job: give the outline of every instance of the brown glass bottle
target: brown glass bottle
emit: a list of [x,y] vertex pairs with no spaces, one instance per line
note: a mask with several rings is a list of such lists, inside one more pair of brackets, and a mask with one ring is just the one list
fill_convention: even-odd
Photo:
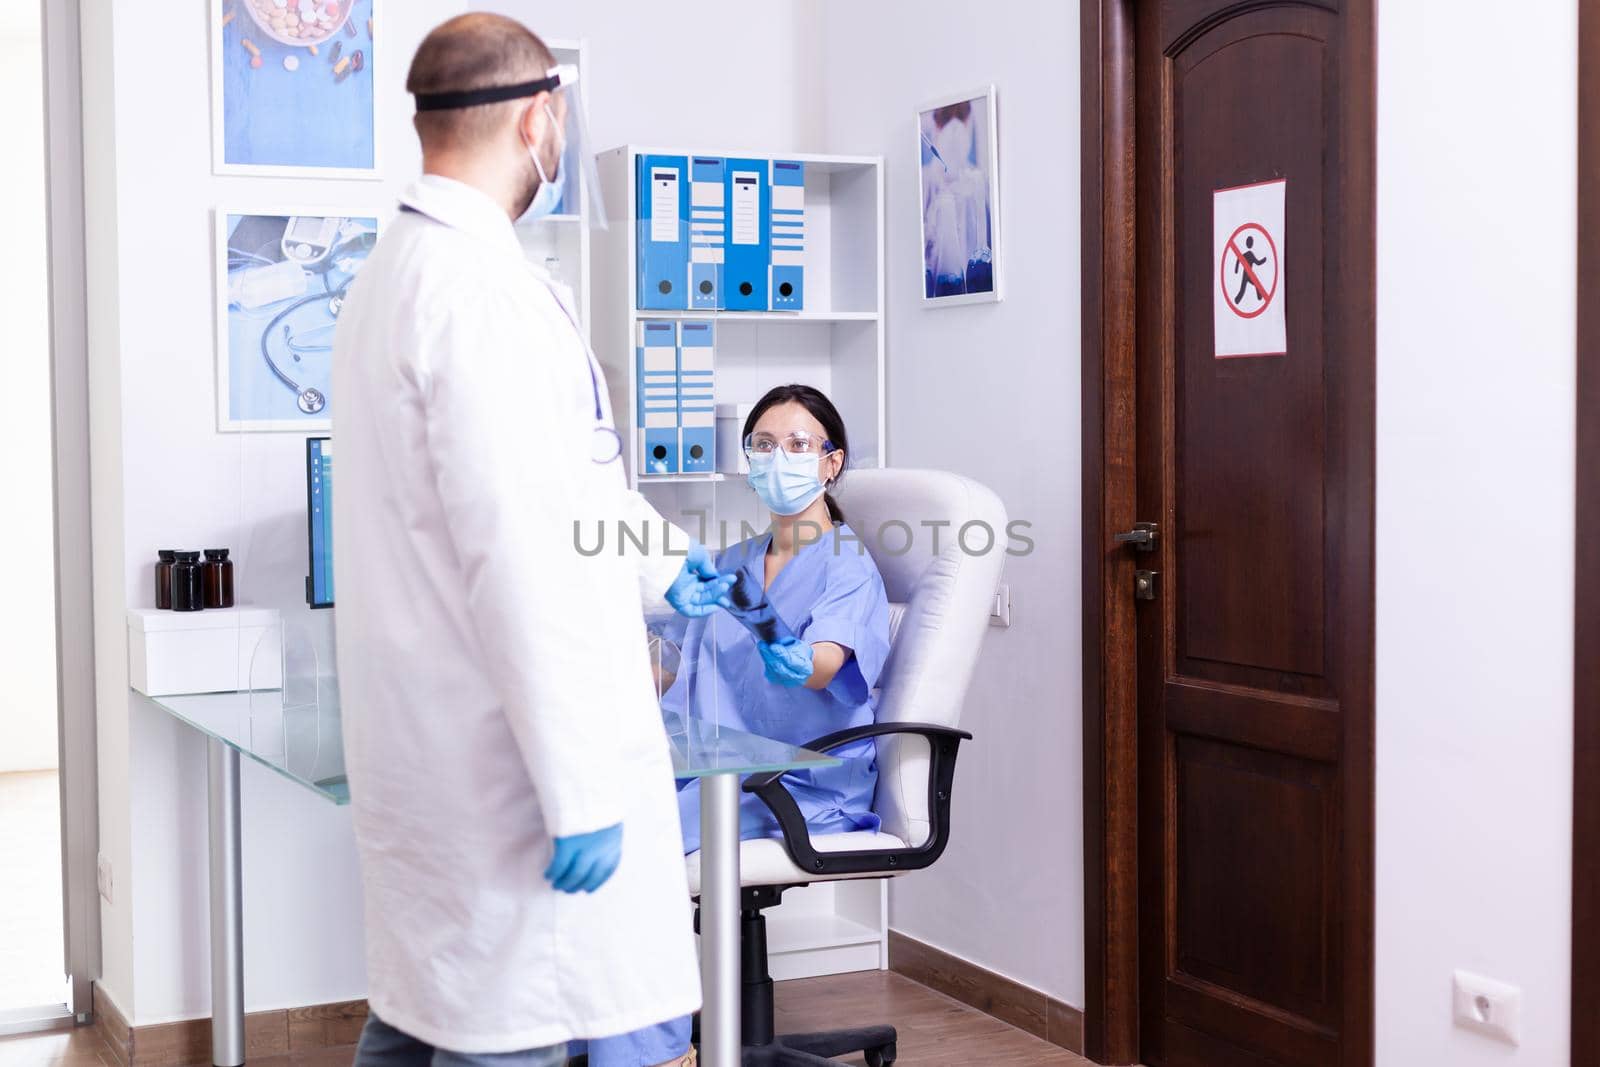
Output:
[[204,607],[208,609],[232,608],[235,602],[234,591],[234,564],[228,559],[229,549],[207,549],[205,553],[205,561],[202,567],[202,590]]
[[200,552],[178,551],[172,568],[171,597],[172,610],[182,612],[203,610],[203,600]]
[[172,607],[171,590],[172,570],[176,555],[176,550],[158,550],[158,562],[155,568],[155,578],[156,608],[162,610],[168,610]]

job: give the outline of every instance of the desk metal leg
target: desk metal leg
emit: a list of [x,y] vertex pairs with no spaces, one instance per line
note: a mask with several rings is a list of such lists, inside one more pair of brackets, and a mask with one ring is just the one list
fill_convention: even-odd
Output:
[[241,1067],[245,1062],[245,1043],[243,989],[241,828],[240,797],[240,757],[238,751],[213,738],[208,739],[208,799],[209,809],[211,989],[212,997],[212,1061],[215,1067]]
[[701,1060],[705,1067],[738,1067],[741,1061],[740,962],[739,777],[734,774],[716,774],[701,779],[701,815],[702,849],[700,921],[702,956],[703,1005],[701,1017]]

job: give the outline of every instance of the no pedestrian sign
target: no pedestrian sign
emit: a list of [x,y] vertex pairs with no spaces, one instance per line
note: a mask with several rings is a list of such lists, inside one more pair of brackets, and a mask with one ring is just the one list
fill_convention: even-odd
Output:
[[1285,203],[1286,178],[1213,191],[1214,271],[1214,353],[1217,358],[1284,355],[1286,351],[1286,324],[1284,308]]

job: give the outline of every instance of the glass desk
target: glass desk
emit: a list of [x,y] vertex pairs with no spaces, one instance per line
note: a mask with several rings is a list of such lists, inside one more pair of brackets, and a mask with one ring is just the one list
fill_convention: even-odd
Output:
[[[210,869],[210,923],[213,1065],[235,1067],[245,1063],[242,942],[241,831],[239,773],[241,754],[337,805],[349,804],[336,679],[326,677],[286,704],[281,690],[144,698],[207,738]],[[740,776],[756,773],[838,765],[837,758],[694,718],[670,716],[664,722],[675,778],[702,780],[701,962],[704,1004],[701,1019],[701,1058],[706,1067],[736,1067],[740,1062],[740,849],[739,826]]]

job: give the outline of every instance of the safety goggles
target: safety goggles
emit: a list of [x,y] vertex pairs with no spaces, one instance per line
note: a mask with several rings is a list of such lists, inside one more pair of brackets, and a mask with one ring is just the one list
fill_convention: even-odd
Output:
[[835,451],[836,447],[831,440],[805,431],[795,431],[780,435],[763,432],[752,433],[745,438],[743,445],[747,457],[771,456],[780,450],[792,456],[811,455],[821,456]]
[[559,132],[563,139],[560,167],[575,166],[576,170],[568,179],[577,178],[580,188],[580,211],[592,227],[607,229],[607,216],[598,178],[593,145],[588,131],[586,110],[579,86],[579,73],[576,65],[564,64],[550,69],[543,78],[517,84],[487,87],[479,89],[414,95],[417,112],[462,108],[535,96],[542,92],[563,94],[567,107],[565,129]]

